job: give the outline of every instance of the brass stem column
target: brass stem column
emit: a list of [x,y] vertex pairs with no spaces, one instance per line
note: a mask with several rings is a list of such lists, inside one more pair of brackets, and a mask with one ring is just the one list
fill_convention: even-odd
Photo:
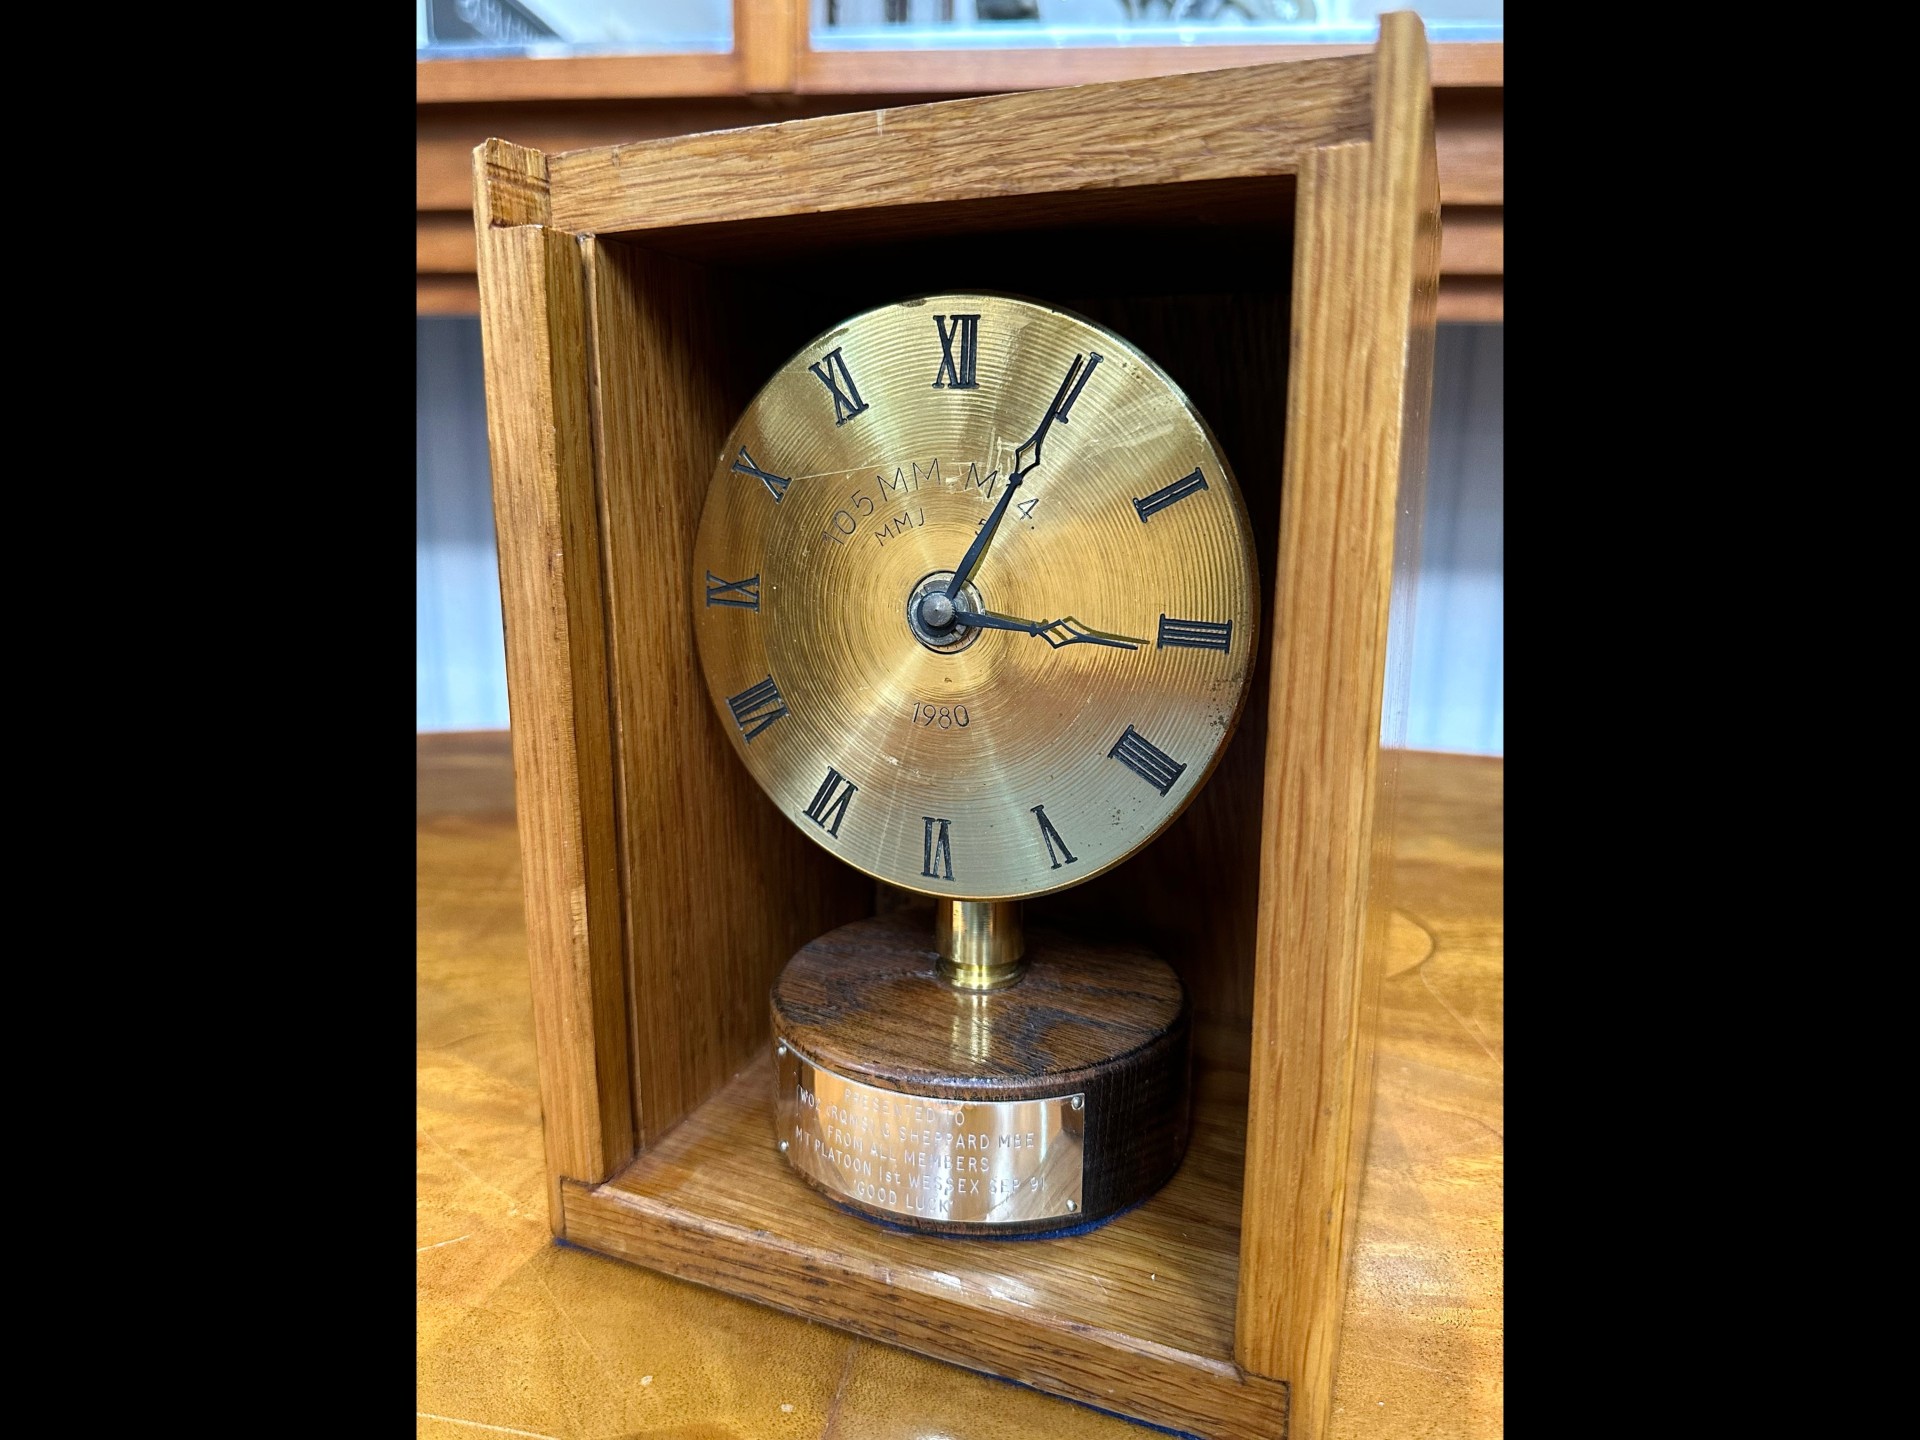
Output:
[[997,990],[1018,982],[1025,970],[1025,944],[1019,901],[968,901],[936,901],[935,941],[940,957],[938,972],[942,980],[958,990],[979,991]]

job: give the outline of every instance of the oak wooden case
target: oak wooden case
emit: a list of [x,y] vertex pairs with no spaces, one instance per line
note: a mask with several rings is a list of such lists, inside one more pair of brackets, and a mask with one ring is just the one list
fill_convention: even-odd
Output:
[[[475,152],[478,271],[517,789],[553,1229],[568,1241],[981,1371],[1209,1440],[1324,1433],[1368,1119],[1394,773],[1381,728],[1392,724],[1424,469],[1439,235],[1426,45],[1418,19],[1396,13],[1369,54],[934,104],[547,156],[493,140]],[[1031,921],[1148,942],[1178,968],[1194,1001],[1195,1097],[1191,1149],[1176,1176],[1147,1202],[1086,1233],[1042,1240],[953,1239],[901,1233],[840,1212],[809,1191],[773,1149],[767,991],[789,956],[819,933],[874,911],[874,884],[807,841],[738,764],[707,699],[691,635],[692,544],[726,429],[768,373],[813,334],[866,307],[934,289],[1000,289],[1064,305],[1113,328],[1163,365],[1213,427],[1241,482],[1260,547],[1265,647],[1246,714],[1216,775],[1170,831],[1108,876],[1031,906]]]

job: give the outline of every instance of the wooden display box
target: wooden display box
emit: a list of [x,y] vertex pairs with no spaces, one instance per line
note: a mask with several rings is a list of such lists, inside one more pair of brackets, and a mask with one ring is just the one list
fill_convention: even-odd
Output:
[[[885,110],[550,156],[491,140],[476,153],[476,221],[497,527],[553,1229],[566,1240],[919,1352],[1172,1429],[1214,1438],[1323,1435],[1369,1111],[1393,777],[1379,737],[1396,710],[1388,615],[1411,571],[1424,464],[1438,233],[1426,43],[1417,18],[1389,15],[1374,54]],[[1176,1178],[1142,1205],[1082,1235],[1023,1241],[930,1238],[854,1219],[813,1195],[773,1149],[767,990],[805,941],[875,909],[874,885],[803,838],[738,764],[706,697],[692,640],[691,547],[720,443],[757,384],[805,339],[867,306],[938,289],[1001,289],[1068,306],[1130,338],[1186,388],[1235,466],[1258,535],[1268,641],[1243,721],[1216,776],[1168,833],[1111,874],[1034,906],[1035,918],[1147,939],[1180,970],[1195,1002],[1197,1056],[1193,1146]]]

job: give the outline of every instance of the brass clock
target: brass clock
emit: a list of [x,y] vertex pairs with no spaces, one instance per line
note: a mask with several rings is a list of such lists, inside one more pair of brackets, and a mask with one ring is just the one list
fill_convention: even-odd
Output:
[[806,345],[765,384],[728,435],[712,479],[695,548],[696,637],[713,703],[741,759],[775,803],[811,839],[871,876],[936,900],[933,922],[894,914],[852,924],[803,948],[775,984],[776,1143],[807,1181],[855,1211],[948,1233],[1045,1230],[1103,1218],[1157,1187],[1177,1165],[1186,1142],[1188,1004],[1177,976],[1151,952],[1025,931],[1016,902],[1091,879],[1139,850],[1171,822],[1211,773],[1239,717],[1256,655],[1259,596],[1250,524],[1233,474],[1207,427],[1169,377],[1127,341],[1073,313],[1015,296],[960,292],[910,299],[863,312]]
[[710,691],[742,760],[774,801],[816,843],[876,878],[939,898],[998,900],[1043,895],[1107,871],[1159,834],[1203,784],[1234,729],[1257,651],[1259,603],[1251,530],[1231,468],[1183,394],[1150,359],[1110,332],[1064,310],[998,294],[944,294],[873,308],[809,343],[768,381],[729,434],[707,498],[695,553],[697,640]]

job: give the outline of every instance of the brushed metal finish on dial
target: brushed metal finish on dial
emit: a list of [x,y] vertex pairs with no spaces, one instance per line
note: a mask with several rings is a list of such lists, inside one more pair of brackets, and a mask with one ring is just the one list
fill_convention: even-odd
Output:
[[1009,899],[1060,890],[1110,869],[1162,831],[1206,780],[1238,720],[1260,640],[1255,549],[1240,490],[1206,426],[1171,380],[1128,342],[1078,316],[1028,300],[989,294],[942,294],[875,308],[805,345],[759,392],[728,436],[709,485],[691,576],[697,643],[713,704],[737,752],[775,804],[819,844],[867,873],[913,891],[946,898]]

